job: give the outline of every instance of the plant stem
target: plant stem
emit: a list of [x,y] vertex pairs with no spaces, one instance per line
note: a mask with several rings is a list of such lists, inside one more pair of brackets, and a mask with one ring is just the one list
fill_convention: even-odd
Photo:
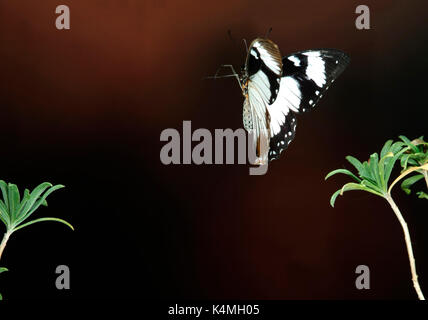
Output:
[[1,243],[0,244],[0,261],[2,256],[2,255],[5,248],[7,242],[11,234],[11,232],[10,231],[6,231],[4,235]]
[[428,171],[427,170],[423,170],[422,172],[425,178],[426,183],[427,187],[428,190]]
[[418,277],[416,272],[416,268],[411,241],[410,234],[408,229],[407,224],[401,213],[399,209],[393,200],[390,194],[387,194],[385,197],[388,202],[393,210],[400,223],[403,230],[409,259],[412,277],[413,285],[417,293],[419,300],[425,300],[424,296],[421,289],[418,281]]

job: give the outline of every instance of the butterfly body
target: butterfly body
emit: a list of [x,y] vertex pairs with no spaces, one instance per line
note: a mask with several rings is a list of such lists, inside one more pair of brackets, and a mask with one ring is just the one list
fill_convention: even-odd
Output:
[[263,163],[279,158],[282,151],[286,149],[294,138],[297,124],[296,114],[309,111],[314,107],[331,84],[345,68],[349,62],[349,58],[343,51],[332,49],[326,49],[302,51],[282,57],[277,45],[269,39],[257,38],[250,45],[245,63],[239,81],[245,100],[243,106],[243,124],[245,129],[252,134],[258,163]]

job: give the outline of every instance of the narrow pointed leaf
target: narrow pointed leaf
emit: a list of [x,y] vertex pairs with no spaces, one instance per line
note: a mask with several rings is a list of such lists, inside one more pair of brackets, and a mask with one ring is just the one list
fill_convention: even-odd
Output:
[[23,228],[36,223],[48,221],[54,221],[62,223],[66,225],[72,229],[73,230],[74,230],[73,226],[69,223],[66,221],[62,219],[50,217],[43,217],[45,218],[41,218],[29,221],[23,224],[22,224],[15,228],[14,229],[13,231],[16,231]]
[[9,215],[8,210],[6,207],[6,206],[2,200],[0,198],[0,215],[2,218],[2,220],[6,225],[8,227],[10,223],[10,219]]
[[417,152],[418,151],[416,146],[413,144],[412,143],[408,138],[402,135],[400,135],[399,138],[409,147],[415,152]]
[[382,190],[386,190],[387,188],[386,182],[385,179],[385,171],[384,164],[386,160],[394,156],[392,152],[388,152],[383,156],[379,162],[379,173],[381,184]]
[[9,226],[9,223],[6,217],[0,213],[0,221],[3,222],[3,223],[5,226],[7,230]]
[[6,206],[7,211],[9,212],[9,207],[8,192],[7,183],[2,180],[0,180],[0,188],[2,192],[3,198],[3,200]]
[[418,197],[422,199],[427,199],[428,201],[428,194],[424,193],[426,192],[418,191],[420,192],[417,192]]
[[392,152],[394,154],[398,153],[400,150],[404,149],[406,152],[409,148],[410,147],[406,147],[406,144],[402,142],[398,141],[394,143],[390,146],[389,152]]
[[330,205],[334,208],[334,206],[336,199],[340,194],[341,193],[341,189],[337,190],[331,197],[330,201]]
[[27,215],[28,212],[33,206],[40,196],[48,187],[52,187],[51,183],[46,182],[44,183],[43,183],[38,186],[31,192],[30,197],[22,210],[20,214],[20,220]]
[[370,168],[370,166],[368,162],[366,161],[364,162],[363,163],[363,173],[360,174],[363,178],[372,181],[374,183],[376,183],[376,179]]
[[11,218],[12,221],[14,221],[16,216],[16,211],[19,207],[20,202],[20,198],[19,191],[16,185],[14,184],[9,183],[8,186],[9,207],[9,211]]
[[30,193],[28,189],[25,189],[24,192],[22,200],[20,205],[17,211],[17,213],[16,218],[20,218],[23,214],[23,210],[30,197]]
[[43,195],[30,209],[30,210],[19,219],[19,223],[21,223],[31,216],[31,214],[37,210],[45,201],[48,196],[53,192],[64,187],[63,185],[56,185],[47,190]]
[[360,182],[361,182],[361,179],[360,179],[354,174],[348,170],[346,169],[338,169],[330,172],[325,178],[325,180],[326,180],[332,176],[339,173],[347,175],[355,180],[355,181]]
[[384,145],[382,149],[380,154],[380,158],[383,158],[386,154],[390,152],[390,148],[393,142],[393,140],[388,140]]
[[347,156],[346,158],[348,161],[349,162],[360,172],[361,171],[363,166],[361,162],[357,159],[351,156]]
[[410,157],[411,157],[411,154],[406,154],[402,156],[400,160],[400,164],[404,169],[405,170],[407,169],[407,165]]
[[407,194],[410,194],[411,192],[410,187],[415,183],[420,180],[424,178],[425,177],[421,174],[418,174],[416,175],[406,179],[401,183],[401,187],[403,191]]
[[373,153],[370,157],[370,164],[369,164],[372,175],[375,179],[377,185],[381,188],[382,188],[382,183],[380,178],[379,167],[379,162],[378,155],[377,153]]
[[417,161],[411,158],[409,158],[408,161],[408,166],[409,164],[413,166],[418,166],[419,164]]
[[370,171],[368,167],[368,163],[366,161],[363,163],[362,163],[357,159],[351,156],[347,156],[346,159],[358,170],[358,174],[359,174],[361,178],[366,179],[373,179],[373,178]]
[[385,184],[388,185],[389,179],[393,169],[396,162],[406,150],[406,148],[404,148],[393,155],[395,156],[393,157],[388,159],[388,161],[386,161],[385,168],[385,174],[384,172],[385,180]]
[[355,183],[347,183],[349,184],[345,184],[342,188],[340,193],[342,196],[344,192],[348,191],[357,190],[366,191],[382,197],[384,196],[382,194],[363,185]]
[[381,194],[384,192],[381,188],[380,188],[374,183],[368,180],[364,179],[361,183],[362,185],[367,187]]

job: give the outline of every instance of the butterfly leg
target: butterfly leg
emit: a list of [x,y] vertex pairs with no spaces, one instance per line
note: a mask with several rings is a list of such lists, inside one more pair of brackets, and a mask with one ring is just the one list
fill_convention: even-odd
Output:
[[226,65],[221,65],[217,71],[214,77],[215,78],[217,78],[217,76],[219,72],[222,68],[230,68],[232,72],[233,73],[229,76],[233,76],[237,79],[238,83],[240,86],[241,88],[241,83],[239,77],[239,76],[236,72],[233,66],[234,65],[228,64],[224,64]]

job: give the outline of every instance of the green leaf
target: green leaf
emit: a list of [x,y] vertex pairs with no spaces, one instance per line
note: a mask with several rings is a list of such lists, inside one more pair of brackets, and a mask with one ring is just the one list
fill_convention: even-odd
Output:
[[33,206],[40,196],[47,188],[52,187],[52,184],[47,182],[43,182],[45,183],[42,183],[38,186],[32,191],[28,200],[24,207],[20,213],[20,219],[18,220],[22,221],[25,220],[25,217],[29,211]]
[[16,185],[9,182],[8,187],[9,207],[9,213],[12,221],[15,220],[16,215],[16,211],[19,207],[20,203],[20,196],[19,191]]
[[415,183],[420,180],[424,178],[425,177],[421,174],[417,174],[404,180],[401,184],[401,187],[403,191],[407,194],[410,194],[411,192],[410,187]]
[[347,175],[355,180],[355,181],[360,182],[361,182],[361,178],[360,180],[358,177],[348,170],[344,169],[338,169],[330,172],[325,178],[325,180],[326,180],[332,176],[339,173]]
[[392,152],[394,154],[398,153],[400,150],[404,148],[406,152],[408,149],[403,142],[398,141],[398,142],[393,143],[390,148],[389,152]]
[[393,140],[388,140],[384,145],[382,149],[380,154],[380,158],[383,158],[386,154],[390,152],[390,148],[392,144]]
[[4,267],[0,267],[0,273],[2,273],[8,271],[8,269]]
[[361,175],[364,179],[369,180],[373,183],[377,184],[376,183],[376,181],[375,177],[371,171],[369,163],[366,161],[364,161],[363,164],[363,170],[364,170],[362,174]]
[[9,212],[9,207],[8,192],[7,183],[2,180],[0,180],[0,188],[2,192],[4,203],[6,206],[7,212]]
[[408,169],[407,168],[407,164],[409,160],[409,158],[413,155],[411,154],[406,154],[402,156],[400,160],[400,163],[404,170]]
[[349,162],[358,170],[358,174],[359,174],[361,178],[373,180],[367,161],[366,161],[363,163],[362,163],[357,159],[351,156],[347,156],[346,158],[348,162]]
[[399,136],[399,137],[408,147],[412,149],[413,152],[418,152],[418,151],[417,147],[413,144],[412,143],[408,138],[402,135]]
[[379,174],[381,182],[381,186],[382,190],[386,190],[387,189],[386,180],[385,182],[384,165],[385,167],[384,163],[390,158],[393,157],[393,153],[392,152],[388,152],[383,156],[379,162]]
[[384,193],[384,190],[383,190],[378,186],[374,183],[368,180],[364,179],[361,183],[362,185],[367,187],[381,194]]
[[73,230],[74,230],[73,226],[69,223],[66,221],[62,219],[50,217],[43,217],[45,218],[41,218],[29,221],[25,223],[20,225],[13,230],[14,232],[18,230],[33,224],[35,223],[47,221],[54,221],[62,223],[66,225],[72,229]]
[[6,226],[6,228],[8,228],[10,224],[10,218],[6,206],[2,200],[0,198],[0,217],[3,222]]
[[427,199],[428,201],[428,194],[427,194],[424,192],[420,191],[415,194],[417,194],[419,198],[423,199]]
[[395,156],[391,158],[388,158],[388,160],[385,160],[385,172],[384,174],[385,184],[388,185],[388,182],[393,169],[396,162],[400,157],[406,150],[406,148],[404,148],[393,155]]
[[410,163],[410,165],[417,166],[420,164],[415,160],[411,158],[409,158],[408,162],[408,166]]
[[348,191],[357,190],[366,191],[382,197],[384,195],[363,185],[355,183],[346,183],[342,188],[340,193],[342,196],[344,192]]
[[5,216],[0,210],[0,219],[6,227],[7,230],[9,226],[9,222],[8,220],[6,216],[5,218]]
[[20,223],[24,221],[45,202],[46,198],[53,192],[57,190],[66,187],[63,185],[56,185],[47,190],[39,200],[33,205],[29,211],[20,218],[18,223]]
[[377,153],[373,153],[370,157],[370,164],[369,162],[371,173],[372,171],[372,175],[375,179],[377,185],[381,188],[383,186],[380,178],[379,167],[379,162],[378,155]]
[[332,196],[330,200],[330,204],[334,209],[334,206],[336,199],[341,192],[341,189],[340,189],[336,191]]
[[24,192],[22,200],[20,205],[17,211],[16,219],[22,216],[23,212],[23,210],[28,201],[30,197],[30,193],[28,189],[25,189]]
[[357,159],[351,156],[347,156],[346,158],[348,161],[349,162],[360,172],[363,168],[363,166],[361,162]]

